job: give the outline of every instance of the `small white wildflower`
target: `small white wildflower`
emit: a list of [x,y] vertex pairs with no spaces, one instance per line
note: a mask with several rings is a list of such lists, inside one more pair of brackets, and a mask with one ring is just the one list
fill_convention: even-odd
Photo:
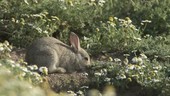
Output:
[[154,82],[160,82],[160,80],[156,79],[151,80]]
[[77,92],[76,92],[78,96],[82,96],[83,94],[84,93],[80,90]]
[[20,75],[24,77],[26,74],[25,72],[24,72]]
[[166,84],[166,86],[170,87],[170,84]]
[[158,70],[160,68],[157,66],[155,67],[153,67],[153,69]]
[[31,70],[37,70],[38,68],[38,66],[36,65],[29,65],[31,66],[26,66]]
[[21,65],[17,63],[18,64],[15,64],[16,67],[20,67]]
[[101,76],[102,74],[98,72],[94,73],[95,76]]
[[157,66],[159,67],[157,68],[162,69],[162,66],[160,65]]
[[140,75],[144,75],[144,72],[139,72]]
[[1,66],[2,66],[1,62],[0,65]]
[[46,67],[41,67],[40,66],[39,71],[45,74],[46,76],[48,73],[48,68]]
[[46,30],[44,31],[43,32],[43,33],[48,34],[48,31]]
[[117,80],[122,79],[126,79],[126,75],[122,74],[121,74],[117,76],[116,75],[116,79],[119,79]]
[[135,65],[135,69],[139,70],[143,68],[142,67],[137,65],[136,67]]
[[116,20],[119,18],[115,17],[113,18]]
[[25,2],[28,6],[29,4],[27,0],[26,0],[24,0],[24,4]]
[[16,62],[12,60],[7,60],[8,63],[13,64]]
[[110,82],[111,78],[105,78],[104,81],[109,82]]
[[88,39],[85,35],[83,38],[85,41],[88,40],[89,40],[89,37]]
[[82,76],[88,76],[88,73],[86,72],[82,74],[84,75]]
[[137,77],[138,78],[140,76],[136,75],[130,75],[133,77]]
[[141,22],[146,23],[151,23],[151,21],[149,20],[144,20]]
[[90,87],[88,86],[82,86],[81,89],[88,89]]
[[133,20],[129,19],[127,21],[128,24],[132,23],[132,21]]
[[65,2],[65,0],[58,0],[61,2]]
[[135,65],[130,64],[129,66],[128,64],[128,69],[133,70],[135,67]]
[[23,67],[20,68],[25,72],[29,72],[27,68]]
[[136,57],[132,58],[132,63],[136,63],[134,64],[138,63],[138,59],[139,58]]
[[68,94],[74,94],[74,92],[72,91],[67,91]]
[[0,51],[4,51],[4,48],[2,47],[0,47]]
[[145,65],[141,65],[142,69],[143,68],[147,67]]
[[164,57],[169,58],[170,58],[170,56],[168,55]]
[[117,62],[121,62],[121,59],[117,58],[114,58],[114,61]]
[[31,75],[33,75],[37,77],[41,77],[40,74],[39,74],[36,72],[31,72]]
[[158,73],[158,71],[156,70],[152,71],[155,73]]
[[40,33],[42,33],[42,29],[38,27],[38,28],[35,29]]
[[141,38],[133,37],[135,40],[139,41],[143,40]]
[[141,25],[144,25],[144,23],[141,23]]
[[117,25],[114,23],[110,23],[110,26],[115,27]]
[[138,57],[138,64],[141,65],[143,64],[143,62],[142,58]]
[[147,56],[145,54],[141,53],[140,56],[142,59],[147,59]]
[[123,60],[123,64],[125,65],[128,65],[129,61],[127,57]]
[[138,64],[141,65],[143,64],[143,61],[141,57],[136,57],[132,58],[132,63]]
[[102,0],[99,0],[98,2],[99,6],[103,6],[106,1]]
[[125,73],[128,73],[129,71],[129,69],[125,69]]

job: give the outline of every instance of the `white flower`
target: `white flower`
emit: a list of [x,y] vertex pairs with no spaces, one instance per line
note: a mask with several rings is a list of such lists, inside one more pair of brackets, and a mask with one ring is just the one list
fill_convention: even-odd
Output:
[[86,86],[82,86],[81,89],[88,89],[90,87]]
[[38,68],[38,66],[36,65],[32,65],[27,67],[31,70],[37,70]]
[[139,64],[141,64],[139,65],[143,64],[143,61],[141,57],[135,57],[133,58],[132,59],[132,63]]
[[58,0],[61,2],[65,2],[65,0]]
[[80,90],[77,92],[75,92],[79,95],[77,96],[84,96],[82,91]]
[[102,74],[98,72],[94,73],[95,76],[101,76]]
[[145,54],[141,53],[140,55],[142,59],[147,59],[147,56]]
[[20,75],[24,77],[26,74],[25,72],[24,72]]
[[139,38],[138,38],[134,36],[133,39],[140,41],[143,39]]
[[70,94],[75,92],[71,91],[67,91],[67,93],[68,93]]
[[116,62],[120,62],[122,61],[118,58],[115,58],[114,61]]
[[133,70],[135,67],[135,65],[130,64],[129,66],[128,64],[128,69]]
[[23,67],[20,68],[25,72],[29,72],[27,68]]
[[0,51],[3,51],[5,49],[2,47],[0,47]]
[[144,75],[144,72],[139,72],[140,75]]
[[109,82],[111,79],[112,78],[105,78],[104,81]]
[[159,73],[157,72],[159,71],[155,70],[152,72]]
[[46,76],[48,73],[48,68],[46,67],[41,67],[40,66],[39,71],[45,74]]
[[99,0],[98,2],[99,6],[103,6],[106,1],[102,0]]
[[137,57],[133,57],[135,58],[132,58],[132,63],[137,63],[138,62],[138,58]]
[[158,70],[160,68],[157,66],[155,67],[153,67],[153,69]]
[[149,20],[144,20],[141,22],[146,23],[151,23],[151,21]]
[[119,79],[117,80],[122,79],[126,79],[126,75],[122,74],[121,74],[117,76],[116,75],[116,79]]
[[143,62],[142,58],[138,57],[138,64],[141,65],[143,64]]
[[8,63],[12,64],[16,63],[12,60],[7,60]]
[[161,81],[157,79],[153,79],[153,82],[159,82]]
[[46,30],[44,31],[43,32],[43,33],[48,34],[48,31]]
[[88,73],[84,72],[86,73],[81,74],[84,76],[88,76]]

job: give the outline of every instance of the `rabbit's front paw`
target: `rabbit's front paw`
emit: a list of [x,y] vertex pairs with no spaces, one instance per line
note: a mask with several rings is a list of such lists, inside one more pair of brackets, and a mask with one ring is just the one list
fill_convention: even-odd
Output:
[[63,67],[59,67],[55,70],[59,73],[66,73],[66,69],[62,68]]

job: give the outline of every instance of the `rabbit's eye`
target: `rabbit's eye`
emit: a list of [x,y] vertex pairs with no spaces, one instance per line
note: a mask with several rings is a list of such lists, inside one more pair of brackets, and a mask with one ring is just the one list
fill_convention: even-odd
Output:
[[84,59],[88,61],[88,57],[84,57]]

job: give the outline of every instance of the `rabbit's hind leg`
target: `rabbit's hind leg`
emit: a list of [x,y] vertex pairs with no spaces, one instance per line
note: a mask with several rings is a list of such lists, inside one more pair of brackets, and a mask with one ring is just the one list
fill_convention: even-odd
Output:
[[49,64],[48,69],[48,73],[65,73],[66,71],[66,69],[62,67],[59,67],[59,61],[58,54],[55,52],[54,51],[52,56],[51,54],[50,63],[52,64]]

